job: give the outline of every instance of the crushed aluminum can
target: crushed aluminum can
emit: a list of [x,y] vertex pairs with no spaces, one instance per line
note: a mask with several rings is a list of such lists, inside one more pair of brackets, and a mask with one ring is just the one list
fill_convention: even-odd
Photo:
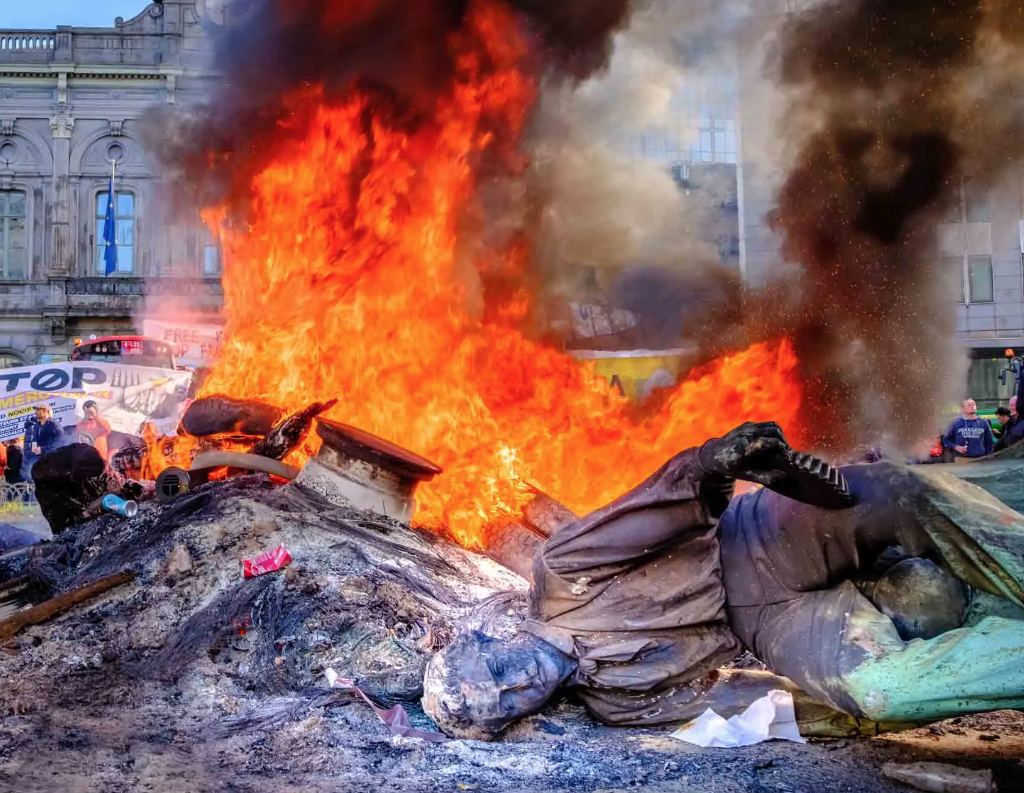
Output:
[[113,494],[109,494],[104,496],[101,503],[104,510],[124,517],[133,518],[138,512],[138,505],[135,501],[123,499]]
[[252,559],[243,560],[242,565],[244,578],[253,578],[282,569],[291,563],[294,559],[283,545],[274,550],[266,552]]

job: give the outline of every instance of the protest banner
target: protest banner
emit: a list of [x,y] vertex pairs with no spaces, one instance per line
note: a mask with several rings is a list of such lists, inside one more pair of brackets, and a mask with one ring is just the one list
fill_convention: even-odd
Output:
[[202,323],[180,322],[145,318],[143,322],[143,335],[158,339],[172,346],[178,365],[193,367],[208,367],[215,363],[223,337],[223,326]]
[[186,405],[191,372],[93,362],[65,362],[0,370],[0,442],[23,436],[26,421],[33,413],[37,404],[49,404],[56,420],[67,430],[83,418],[83,403],[95,400],[100,415],[111,425],[112,430],[139,436],[143,423],[152,422],[161,434],[174,434]]

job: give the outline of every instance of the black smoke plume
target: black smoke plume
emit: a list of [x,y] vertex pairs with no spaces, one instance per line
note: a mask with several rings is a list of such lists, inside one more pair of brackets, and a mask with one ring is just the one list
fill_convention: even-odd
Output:
[[[294,135],[300,137],[306,132],[294,100],[296,93],[310,87],[322,88],[326,100],[349,92],[355,85],[375,93],[409,124],[419,123],[418,111],[428,110],[439,92],[449,87],[454,65],[450,45],[450,36],[463,28],[473,0],[238,0],[229,7],[229,24],[215,33],[214,69],[223,77],[206,103],[169,142],[164,124],[153,125],[163,133],[159,148],[166,162],[201,194],[196,197],[202,204],[243,203],[251,176]],[[582,79],[601,67],[609,56],[612,32],[626,22],[630,0],[504,0],[505,5],[517,11],[522,32],[535,42],[536,72],[559,75],[565,79]]]
[[962,180],[970,179],[975,189],[992,189],[1024,156],[1024,128],[1019,101],[1010,100],[1009,83],[1019,75],[1024,46],[1019,2],[1000,0],[845,0],[823,4],[794,18],[782,31],[778,48],[778,79],[789,98],[787,135],[803,140],[776,200],[770,223],[782,239],[782,256],[797,272],[751,300],[751,333],[784,333],[794,340],[808,386],[808,422],[821,446],[839,448],[887,436],[903,444],[919,440],[946,402],[960,395],[965,371],[954,338],[954,307],[961,272],[942,273],[935,239],[939,221],[959,202]]
[[[817,446],[839,448],[887,434],[902,442],[913,441],[944,400],[955,395],[964,374],[954,349],[952,275],[938,272],[935,227],[959,195],[965,177],[978,189],[990,188],[1022,159],[1024,140],[1019,85],[1024,83],[1024,20],[1018,0],[829,0],[791,17],[780,32],[770,73],[780,89],[787,124],[779,134],[792,143],[771,221],[782,240],[780,274],[764,293],[746,293],[738,319],[734,284],[679,298],[679,311],[661,299],[652,313],[666,339],[677,314],[710,356],[748,343],[786,335],[795,343],[808,387],[807,422]],[[244,203],[252,175],[306,129],[289,97],[310,86],[321,86],[328,100],[357,86],[378,96],[395,119],[414,126],[452,78],[451,34],[463,28],[473,0],[253,0],[235,4],[235,19],[219,36],[215,66],[224,77],[208,102],[185,129],[156,147],[198,192],[197,203]],[[613,54],[614,35],[645,11],[648,28],[673,31],[678,64],[691,65],[715,61],[717,37],[725,49],[746,15],[770,32],[777,21],[759,16],[762,4],[752,0],[505,0],[534,46],[533,70],[545,92],[554,83],[565,93],[601,71]],[[496,224],[491,213],[479,225],[540,240],[530,229],[544,222],[561,242],[549,257],[556,266],[587,263],[566,260],[563,229],[580,228],[583,243],[594,226],[628,241],[640,225],[596,201],[565,201],[566,192],[579,188],[593,199],[624,191],[590,189],[608,158],[582,156],[575,130],[558,138],[538,122],[524,150],[542,152],[544,134],[557,141],[555,157],[519,192],[490,187],[510,217]],[[660,281],[643,276],[628,282],[627,299],[642,301]],[[573,206],[595,206],[604,213],[584,224]],[[578,106],[569,101],[541,102],[544,113]],[[727,295],[722,311],[708,311],[706,296]],[[639,244],[610,245],[600,238],[602,250],[639,250]],[[573,216],[553,224],[548,206]],[[661,13],[674,24],[656,25]]]

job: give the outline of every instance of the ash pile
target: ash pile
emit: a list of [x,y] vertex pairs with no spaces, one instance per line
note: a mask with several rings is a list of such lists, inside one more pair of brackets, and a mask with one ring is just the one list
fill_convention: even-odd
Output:
[[[398,790],[449,789],[456,781],[483,789],[532,789],[558,769],[566,785],[599,776],[620,782],[679,771],[654,750],[637,760],[634,745],[605,735],[579,707],[567,704],[518,728],[509,743],[484,749],[459,740],[433,746],[434,726],[419,708],[426,662],[463,627],[474,624],[496,636],[513,629],[526,607],[526,581],[494,561],[437,534],[409,528],[415,485],[438,471],[430,463],[358,430],[322,419],[316,425],[324,445],[301,473],[278,462],[305,440],[322,405],[288,417],[264,405],[217,399],[195,405],[182,423],[190,433],[122,452],[105,468],[88,446],[71,445],[42,461],[37,482],[40,505],[55,527],[52,542],[10,551],[0,558],[0,657],[5,682],[0,691],[0,782],[23,789],[133,790],[157,780],[163,790],[223,790],[243,780],[244,790],[276,790],[301,776],[311,790],[390,779]],[[186,463],[154,482],[131,478],[152,468],[152,454]],[[138,511],[103,512],[104,496],[138,501]],[[518,555],[525,535],[510,523],[496,530]],[[527,760],[518,740],[531,741]]]
[[[217,439],[193,448],[190,471],[168,467],[155,483],[134,480],[124,475],[147,467],[148,449],[131,449],[106,467],[91,446],[72,444],[42,458],[34,473],[40,506],[55,532],[52,542],[9,551],[0,558],[0,597],[4,603],[0,637],[8,643],[7,673],[24,682],[39,674],[51,678],[58,645],[62,673],[52,683],[70,675],[76,688],[105,670],[127,680],[172,682],[210,702],[203,680],[214,678],[231,681],[216,702],[245,696],[244,692],[272,695],[322,689],[328,668],[356,681],[375,703],[413,702],[420,696],[425,659],[450,638],[455,626],[495,593],[494,614],[508,609],[525,583],[511,572],[443,537],[409,529],[416,483],[441,471],[428,462],[355,429],[323,419],[317,430],[326,443],[302,473],[279,462],[305,440],[316,415],[331,406],[318,404],[285,419],[265,405],[216,399],[200,402],[182,424],[194,428],[216,414],[218,429],[203,436]],[[4,686],[8,709],[18,711],[16,686]],[[233,447],[248,441],[250,452],[216,450],[230,437]],[[50,624],[50,620],[73,608],[73,617]],[[251,433],[268,424],[262,438]]]
[[[818,746],[774,743],[747,748],[742,754],[685,746],[660,729],[602,727],[574,700],[563,698],[509,729],[500,743],[445,739],[419,706],[430,659],[468,628],[495,637],[512,636],[528,610],[528,563],[547,537],[576,516],[540,494],[521,516],[491,525],[485,556],[462,548],[449,537],[409,527],[416,486],[440,472],[429,461],[351,427],[316,417],[326,406],[316,404],[290,417],[255,403],[218,400],[202,403],[183,422],[184,434],[120,454],[111,467],[96,461],[92,448],[73,444],[41,459],[36,481],[40,505],[54,529],[53,541],[8,552],[0,558],[0,784],[18,790],[125,791],[156,787],[170,793],[201,790],[337,790],[385,784],[395,790],[560,790],[635,787],[677,790],[681,780],[722,790],[785,789],[901,789],[880,775],[884,760],[915,758],[913,745],[850,741]],[[987,719],[972,729],[977,734],[1024,741],[1024,722]],[[306,441],[314,426],[323,446],[300,472],[279,462]],[[130,477],[153,466],[152,455],[188,465],[164,470],[156,483]],[[971,735],[969,727],[927,727],[927,735]]]

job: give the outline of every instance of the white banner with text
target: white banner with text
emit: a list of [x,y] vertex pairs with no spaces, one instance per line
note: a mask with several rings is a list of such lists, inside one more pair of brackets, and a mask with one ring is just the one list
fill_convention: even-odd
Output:
[[83,419],[83,403],[94,400],[101,417],[107,421],[113,430],[137,436],[145,423],[152,422],[160,434],[174,434],[187,403],[191,372],[184,371],[82,361],[49,364],[0,370],[0,440],[5,441],[24,435],[26,420],[32,416],[37,405],[42,403],[50,405],[56,419],[66,431]]

